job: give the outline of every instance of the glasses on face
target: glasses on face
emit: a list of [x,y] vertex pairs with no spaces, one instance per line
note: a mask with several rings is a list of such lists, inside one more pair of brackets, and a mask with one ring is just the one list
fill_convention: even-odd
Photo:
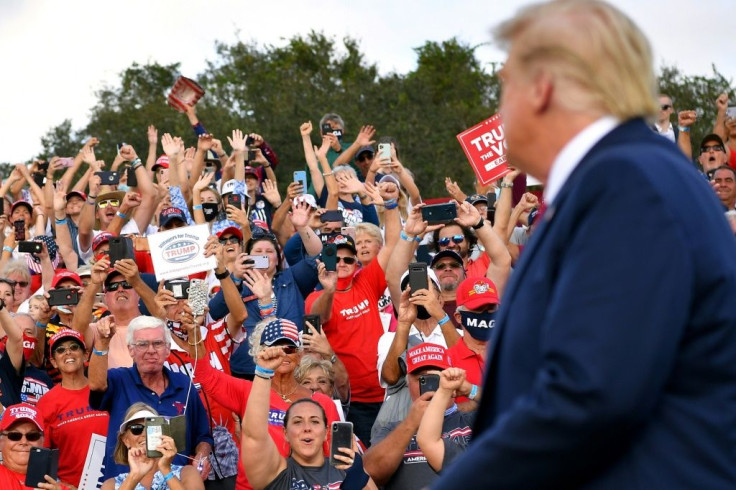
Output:
[[127,430],[131,432],[131,434],[137,436],[142,434],[145,428],[146,427],[142,424],[132,424],[127,427]]
[[58,355],[63,355],[67,353],[68,352],[75,353],[81,350],[81,346],[77,343],[73,343],[66,346],[59,346],[54,349],[54,353]]
[[133,288],[132,284],[131,286],[127,281],[120,281],[118,282],[110,283],[107,287],[107,292],[112,292],[116,291],[121,287],[126,290],[134,289]]
[[445,246],[449,245],[451,240],[456,244],[460,244],[465,240],[464,235],[455,235],[451,237],[444,237],[439,239],[438,241],[439,245],[444,246]]
[[701,147],[701,154],[703,154],[707,153],[711,151],[720,152],[724,152],[725,150],[723,146],[719,145],[714,145],[710,146],[707,146]]
[[363,153],[357,159],[358,162],[362,162],[368,160],[372,160],[374,157],[374,155],[370,153]]
[[218,240],[221,245],[232,244],[238,244],[240,243],[240,239],[236,236],[231,236],[229,237],[221,238]]
[[20,441],[24,436],[28,442],[35,442],[39,440],[42,436],[42,432],[34,431],[25,433],[18,431],[11,431],[5,433],[6,437],[11,441],[16,442]]
[[346,264],[347,265],[352,265],[356,263],[356,259],[353,257],[342,257],[338,256],[337,255],[336,260],[337,263],[342,262]]
[[109,206],[117,207],[121,204],[119,199],[108,199],[110,200],[99,201],[98,205],[100,209],[103,209]]
[[293,354],[298,352],[298,347],[297,347],[290,343],[279,343],[274,346],[281,347],[284,353],[287,354]]
[[432,267],[434,270],[441,271],[448,269],[459,269],[463,266],[455,262],[449,262],[447,263],[441,263],[436,265]]
[[673,106],[669,104],[662,104],[661,106],[661,110],[668,110],[673,108]]
[[24,288],[28,286],[29,284],[29,282],[25,281],[16,281],[15,284],[17,286],[21,286],[19,287]]
[[157,351],[163,350],[167,345],[164,340],[158,340],[154,341],[139,341],[132,344],[136,350],[140,352],[144,352],[149,350],[151,346]]

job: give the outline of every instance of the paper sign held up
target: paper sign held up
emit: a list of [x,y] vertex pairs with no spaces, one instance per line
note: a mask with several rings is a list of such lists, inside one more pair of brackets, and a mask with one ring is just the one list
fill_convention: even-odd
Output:
[[507,145],[505,139],[504,128],[499,114],[495,114],[486,120],[458,134],[457,138],[463,149],[475,173],[480,184],[487,185],[509,172],[506,154]]
[[209,235],[209,230],[207,224],[194,225],[156,233],[148,237],[152,261],[157,281],[179,278],[199,272],[211,270],[216,267],[216,260],[214,256],[204,257],[205,246]]
[[180,112],[186,112],[187,108],[195,105],[198,100],[204,95],[205,91],[198,83],[191,79],[181,76],[177,80],[167,98],[168,104]]

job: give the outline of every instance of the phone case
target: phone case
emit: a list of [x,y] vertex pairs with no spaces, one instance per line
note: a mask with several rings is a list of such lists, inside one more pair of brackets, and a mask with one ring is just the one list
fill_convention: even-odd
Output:
[[14,229],[16,241],[24,241],[25,239],[25,222],[21,220],[18,220],[13,222]]
[[53,289],[49,291],[48,306],[54,306],[77,305],[79,302],[79,290],[68,288],[62,288],[60,289]]
[[438,374],[428,374],[419,377],[420,396],[427,392],[436,392],[439,388],[440,378]]
[[109,258],[111,267],[113,267],[117,260],[128,259],[135,259],[132,240],[128,237],[112,237],[109,242]]
[[58,462],[59,456],[58,449],[51,449],[39,447],[31,447],[29,456],[27,474],[26,472],[25,486],[32,488],[38,488],[40,483],[47,483],[45,479],[45,475],[49,475],[55,480],[58,476]]
[[331,431],[330,460],[330,465],[334,466],[346,464],[345,463],[333,457],[337,454],[345,455],[337,450],[344,447],[351,448],[353,441],[353,424],[350,422],[332,422]]
[[24,253],[41,253],[43,248],[41,242],[33,241],[22,241],[18,243],[18,251]]
[[457,215],[457,211],[454,203],[447,203],[443,204],[436,204],[422,207],[422,218],[430,224],[445,223],[452,222]]
[[303,331],[307,332],[309,328],[306,324],[307,321],[313,326],[318,334],[321,330],[321,319],[320,315],[314,315],[308,314],[310,315],[304,315],[303,320]]
[[200,279],[194,279],[190,280],[188,303],[194,315],[197,316],[203,315],[209,300],[208,291],[206,282]]
[[325,265],[326,271],[336,271],[337,262],[336,247],[334,244],[325,244],[322,251],[321,256],[321,260]]
[[302,193],[306,193],[307,191],[306,171],[295,171],[293,175],[294,177],[294,182],[299,182],[302,186]]
[[411,293],[412,295],[417,291],[421,289],[429,289],[427,270],[427,264],[422,262],[409,263],[409,284],[411,288]]
[[379,143],[378,148],[378,156],[379,160],[390,160],[391,158],[391,145],[388,143]]
[[176,299],[187,299],[189,296],[190,285],[190,281],[176,280],[168,280],[164,282],[164,288],[172,292]]
[[135,171],[131,168],[133,167],[128,167],[126,171],[127,179],[127,185],[130,187],[137,187],[138,185],[137,178],[135,174]]
[[155,449],[157,447],[161,444],[163,435],[170,435],[170,429],[168,421],[163,417],[147,417],[145,420],[146,446],[146,454],[148,458],[158,458],[163,456],[163,454]]

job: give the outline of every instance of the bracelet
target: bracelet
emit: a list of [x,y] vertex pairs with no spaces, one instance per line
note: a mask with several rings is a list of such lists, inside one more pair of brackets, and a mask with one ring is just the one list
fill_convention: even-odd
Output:
[[229,276],[231,274],[230,273],[226,268],[223,272],[219,273],[215,270],[215,275],[216,279],[221,280],[222,280]]
[[13,253],[13,248],[9,246],[3,246],[3,250],[4,252]]
[[326,173],[322,173],[323,177],[332,176],[333,174],[333,172],[330,172]]
[[678,126],[678,130],[681,132],[690,132],[690,127],[688,127]]
[[116,214],[116,216],[122,219],[128,218],[127,217],[127,215],[122,213],[119,211],[117,211]]
[[269,369],[256,365],[255,370],[255,375],[261,378],[269,380],[273,377],[275,373],[274,370]]
[[469,394],[468,397],[470,400],[474,400],[478,393],[478,386],[474,384],[470,385],[472,386]]
[[91,196],[91,195],[87,197],[86,203],[91,205],[95,205],[97,196]]
[[104,356],[108,354],[109,350],[100,351],[93,347],[92,353],[95,355],[100,356]]
[[513,188],[513,183],[510,183],[502,182],[497,186],[500,188]]
[[263,310],[266,309],[273,308],[274,306],[273,302],[271,300],[269,303],[261,305],[260,302],[258,305],[259,309]]
[[481,217],[479,221],[476,225],[472,225],[471,227],[473,230],[477,230],[484,226],[485,222],[485,220]]
[[385,210],[392,210],[397,208],[398,207],[398,203],[392,203],[394,204],[386,203],[384,204]]
[[202,337],[198,342],[192,343],[190,343],[187,339],[187,344],[191,346],[195,346],[200,344],[204,341],[204,337]]
[[135,158],[134,160],[130,162],[131,166],[135,166],[137,162],[138,163],[141,163],[141,159],[139,158]]
[[163,483],[167,483],[167,482],[175,477],[175,475],[173,471],[172,471],[164,477],[163,482]]
[[65,218],[61,219],[55,219],[55,224],[58,225],[63,225],[67,224],[67,219]]
[[203,208],[202,204],[198,204],[200,205],[194,205],[192,209],[195,210],[202,210]]
[[400,233],[400,237],[402,240],[409,241],[414,241],[416,237],[410,237],[406,234],[404,230],[403,229]]
[[47,328],[47,324],[40,322],[36,321],[35,323],[36,327],[41,328],[45,330]]
[[446,314],[444,317],[439,320],[437,325],[440,326],[441,326],[445,324],[450,321],[450,317]]

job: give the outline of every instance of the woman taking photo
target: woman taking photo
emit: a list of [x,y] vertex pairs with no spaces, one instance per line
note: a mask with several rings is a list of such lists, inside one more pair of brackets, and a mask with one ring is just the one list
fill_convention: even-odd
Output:
[[284,438],[292,450],[287,458],[282,456],[268,432],[269,404],[272,379],[283,364],[290,362],[287,345],[276,345],[260,350],[257,356],[256,374],[243,418],[241,456],[252,487],[259,489],[311,488],[363,488],[369,480],[362,468],[362,461],[353,448],[340,447],[333,458],[341,463],[333,467],[325,457],[323,448],[328,432],[327,418],[322,407],[310,399],[296,400],[287,411],[283,423]]
[[165,434],[161,438],[161,444],[155,449],[164,455],[159,458],[147,458],[146,453],[145,417],[157,417],[158,413],[153,408],[143,403],[139,402],[133,404],[127,411],[119,432],[117,436],[117,442],[114,453],[115,462],[130,466],[130,472],[121,474],[106,481],[102,486],[102,490],[150,490],[167,488],[173,490],[204,490],[204,484],[196,468],[192,465],[180,466],[170,464],[178,452],[173,439]]

